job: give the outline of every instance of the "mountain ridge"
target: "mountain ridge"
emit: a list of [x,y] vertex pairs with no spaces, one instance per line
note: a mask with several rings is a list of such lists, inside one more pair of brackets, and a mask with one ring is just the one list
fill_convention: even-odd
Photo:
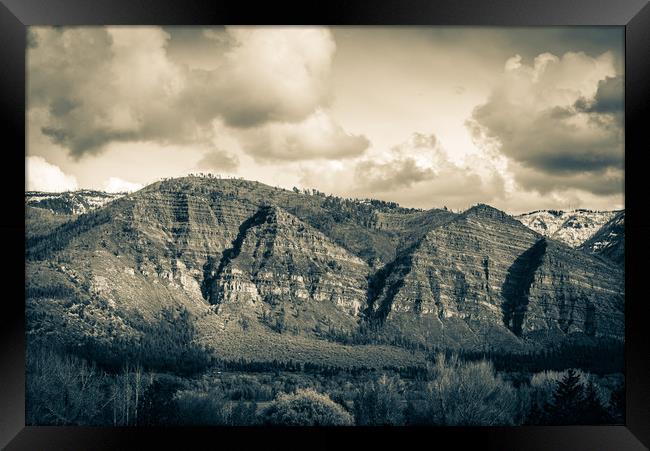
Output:
[[[183,305],[194,315],[203,338],[227,333],[242,337],[248,329],[271,340],[330,340],[332,331],[353,337],[367,327],[380,331],[377,343],[406,340],[428,346],[442,344],[466,348],[483,347],[488,336],[492,346],[518,349],[571,335],[618,337],[622,336],[622,272],[604,261],[550,239],[537,268],[528,272],[515,271],[508,285],[504,280],[515,261],[543,237],[506,213],[482,203],[458,214],[442,210],[409,210],[390,204],[353,202],[320,193],[308,195],[248,181],[183,178],[155,183],[60,225],[41,236],[27,238],[28,289],[39,273],[42,280],[67,280],[84,296],[107,303],[106,317],[125,318],[134,312],[151,319],[164,305]],[[531,281],[527,289],[518,290],[527,297],[526,309],[505,307],[504,288],[522,276]],[[39,296],[29,302],[42,310],[40,315],[53,315]],[[223,346],[208,339],[208,345],[221,353]],[[506,311],[520,319],[515,328]],[[89,328],[81,317],[75,327]]]
[[[562,242],[574,248],[586,248],[582,245],[600,230],[606,223],[623,210],[595,210],[581,208],[567,211],[548,209],[536,210],[520,214],[510,214],[510,216],[518,220],[528,227],[545,236]],[[88,189],[82,189],[76,191],[57,193],[26,191],[26,207],[36,208],[40,210],[46,210],[53,214],[62,216],[83,214],[100,207],[113,200],[129,195],[131,193],[111,193]],[[433,212],[446,212],[450,215],[465,213],[483,204],[478,204],[463,211],[456,213],[443,209],[433,208],[428,210],[402,207],[396,203],[370,199],[351,199],[328,196],[315,190],[288,190],[281,188],[272,188],[287,192],[302,193],[308,192],[312,195],[334,198],[376,210],[377,214],[375,220],[379,228],[394,225],[395,215],[405,212],[419,212],[423,219]],[[230,182],[263,185],[259,182],[236,179],[228,179],[210,178],[217,183]],[[195,175],[168,180],[194,179],[200,179]],[[167,180],[162,180],[149,184],[146,188],[157,186]]]

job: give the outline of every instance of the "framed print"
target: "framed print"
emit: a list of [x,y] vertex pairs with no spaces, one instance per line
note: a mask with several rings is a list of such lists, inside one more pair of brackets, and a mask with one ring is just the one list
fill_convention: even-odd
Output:
[[2,95],[7,157],[17,168],[4,177],[9,208],[2,225],[9,251],[2,347],[2,445],[9,449],[117,449],[238,441],[242,447],[336,447],[358,440],[369,446],[396,446],[411,438],[493,449],[648,449],[648,338],[644,331],[643,262],[648,250],[642,174],[647,141],[641,117],[647,111],[650,8],[645,1],[521,2],[334,2],[287,12],[276,4],[258,8],[225,2],[4,1],[0,9],[3,40]]

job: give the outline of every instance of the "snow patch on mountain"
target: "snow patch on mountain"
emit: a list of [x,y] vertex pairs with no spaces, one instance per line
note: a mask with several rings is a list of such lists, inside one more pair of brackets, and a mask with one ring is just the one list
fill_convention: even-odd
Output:
[[624,265],[625,231],[625,224],[624,226],[625,216],[624,211],[619,212],[594,235],[580,246],[580,249],[603,256],[621,265]]
[[125,195],[127,193],[109,193],[101,191],[85,190],[56,193],[29,191],[25,193],[25,202],[27,206],[45,209],[55,214],[72,215],[76,215],[83,214],[101,207],[112,201]]
[[582,209],[568,211],[556,210],[540,210],[527,213],[514,217],[531,229],[545,236],[562,242],[574,248],[578,247],[597,233],[600,228],[614,217],[619,211],[597,211]]

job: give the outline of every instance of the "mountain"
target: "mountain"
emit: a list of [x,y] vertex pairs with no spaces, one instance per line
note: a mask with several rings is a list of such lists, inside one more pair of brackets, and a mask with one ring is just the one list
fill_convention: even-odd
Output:
[[379,276],[375,293],[371,298],[371,309],[375,316],[402,333],[409,335],[423,334],[465,346],[468,342],[477,345],[487,340],[513,346],[517,337],[546,338],[579,332],[589,335],[621,336],[622,332],[623,280],[621,273],[602,261],[535,233],[507,214],[486,205],[478,205],[432,229],[409,250],[398,256],[386,273]]
[[486,205],[478,205],[460,214],[435,209],[426,211],[402,208],[389,202],[343,199],[317,192],[290,191],[244,180],[189,177],[160,181],[51,228],[43,234],[27,234],[27,308],[29,333],[76,345],[111,348],[127,339],[143,340],[165,311],[184,310],[198,341],[223,358],[277,359],[357,366],[415,365],[425,357],[415,348],[448,346],[469,349],[528,349],[574,337],[623,337],[623,273],[616,265],[536,233],[507,214]]
[[539,210],[516,216],[514,217],[531,229],[547,237],[563,242],[573,248],[577,248],[594,235],[602,226],[613,218],[619,211],[596,211],[581,209],[568,211],[556,210]]
[[[289,229],[286,219],[298,211],[313,244],[324,239],[323,231],[328,231],[326,245],[335,253],[360,255],[377,265],[385,255],[393,255],[401,240],[391,231],[405,227],[397,216],[404,213],[415,224],[433,223],[438,213],[414,211],[379,202],[369,204],[316,194],[307,195],[242,180],[223,180],[191,177],[156,183],[56,227],[49,233],[27,239],[27,317],[35,319],[30,330],[35,334],[46,333],[53,340],[107,347],[126,337],[137,341],[150,324],[160,321],[161,313],[181,307],[188,311],[198,332],[197,340],[225,358],[269,358],[359,366],[408,365],[424,359],[423,355],[383,345],[345,346],[322,339],[347,324],[340,319],[350,315],[343,308],[353,290],[329,298],[327,302],[302,314],[288,302],[259,315],[231,315],[235,302],[220,308],[209,295],[215,291],[204,283],[214,266],[237,245],[239,236],[245,251],[253,232],[282,241],[276,232]],[[306,243],[299,241],[290,246],[287,263],[271,260],[273,264],[302,265],[294,269],[289,284],[299,283],[300,277],[312,284],[313,276],[298,272],[302,267],[324,271],[323,262],[301,262],[296,251]],[[249,231],[246,227],[261,207],[270,203],[283,206],[277,226],[265,231],[257,225]],[[350,266],[331,257],[324,263],[328,269],[308,300],[325,293],[335,272],[330,267],[346,269]],[[237,259],[229,260],[215,285],[223,283],[247,252],[240,252]],[[360,290],[365,291],[365,277],[370,265],[356,257],[362,268],[356,276]],[[329,322],[327,315],[312,320],[315,310],[331,314]],[[367,226],[381,217],[383,228]],[[305,292],[295,289],[296,299]],[[441,209],[440,215],[451,214]]]
[[32,207],[47,210],[54,214],[71,215],[83,214],[100,207],[113,200],[123,196],[126,193],[109,193],[101,191],[84,190],[70,192],[56,193],[29,191],[25,193],[25,202],[27,207]]
[[604,225],[590,238],[581,245],[580,249],[602,256],[618,264],[620,267],[624,267],[624,255],[625,233],[624,223],[625,211],[620,211]]

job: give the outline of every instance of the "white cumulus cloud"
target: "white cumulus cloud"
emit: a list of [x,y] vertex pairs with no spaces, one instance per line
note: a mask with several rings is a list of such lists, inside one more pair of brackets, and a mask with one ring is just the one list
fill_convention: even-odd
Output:
[[345,158],[359,156],[369,147],[370,143],[366,136],[350,134],[339,125],[324,111],[319,109],[303,121],[298,123],[282,122],[275,122],[259,127],[239,132],[240,141],[244,151],[259,160],[287,160],[292,161],[325,158]]
[[66,191],[70,191],[78,189],[77,181],[75,177],[64,173],[59,167],[48,162],[43,158],[39,156],[30,156],[26,158],[26,189],[30,191],[61,192]]
[[110,177],[104,185],[104,189],[106,192],[115,193],[131,192],[136,191],[142,188],[143,186],[142,184],[130,182],[117,177]]
[[378,150],[362,156],[346,165],[336,161],[326,164],[310,165],[308,161],[302,165],[300,182],[303,187],[314,187],[322,191],[362,198],[366,197],[394,201],[404,205],[424,208],[441,207],[445,205],[455,208],[466,208],[479,201],[492,203],[504,195],[504,182],[494,162],[487,158],[468,159],[462,163],[456,163],[451,160],[435,135],[423,133],[413,133],[408,139],[386,151]]

